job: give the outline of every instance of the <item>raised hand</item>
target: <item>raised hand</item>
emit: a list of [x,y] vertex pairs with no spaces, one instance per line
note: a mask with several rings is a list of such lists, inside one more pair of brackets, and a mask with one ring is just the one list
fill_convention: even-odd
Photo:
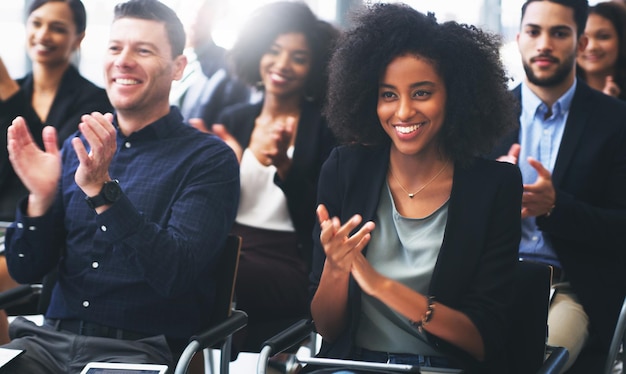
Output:
[[374,222],[367,222],[355,233],[351,235],[349,234],[361,223],[362,219],[360,215],[355,215],[342,225],[338,217],[329,217],[326,207],[321,203],[316,210],[321,229],[320,240],[326,255],[326,265],[330,271],[336,271],[346,273],[352,272],[353,262],[357,254],[361,254],[362,249],[366,246],[371,237],[370,233],[374,230],[375,226]]
[[497,158],[497,161],[506,162],[508,162],[513,164],[517,164],[521,148],[521,146],[517,143],[512,145],[507,155],[504,155]]
[[610,76],[607,76],[605,81],[605,85],[602,91],[605,94],[610,96],[617,97],[620,95],[621,91],[620,87],[615,82],[612,76],[608,75]]
[[291,144],[295,132],[297,119],[294,117],[289,117],[284,121],[276,121],[272,122],[263,120],[260,117],[252,133],[249,147],[260,162],[266,165],[273,165],[279,168],[285,163],[289,163],[287,152]]
[[80,162],[75,174],[75,182],[83,191],[88,196],[94,196],[98,194],[102,188],[104,182],[111,180],[108,170],[112,159],[115,154],[117,149],[116,140],[116,130],[112,123],[113,117],[111,113],[103,114],[96,112],[81,117],[82,122],[79,125],[79,129],[85,138],[89,146],[89,151],[85,146],[82,140],[77,137],[72,140],[72,145]]
[[537,171],[538,175],[537,180],[532,184],[524,184],[523,188],[522,205],[522,218],[526,218],[532,216],[540,216],[549,213],[553,208],[556,200],[555,191],[551,178],[551,173],[537,160],[529,156],[528,160],[529,164]]
[[22,117],[16,117],[7,131],[7,147],[10,161],[16,174],[21,180],[30,193],[27,214],[31,216],[42,216],[53,203],[61,175],[61,159],[57,143],[56,128],[47,125],[42,131],[42,135],[45,151],[42,151],[34,141],[25,121]]

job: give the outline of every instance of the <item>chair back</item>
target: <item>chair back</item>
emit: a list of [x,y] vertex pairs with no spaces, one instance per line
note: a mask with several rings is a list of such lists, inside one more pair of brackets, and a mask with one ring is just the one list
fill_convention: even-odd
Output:
[[549,266],[543,264],[527,261],[519,261],[515,271],[514,280],[513,298],[508,314],[510,321],[510,326],[507,344],[507,354],[510,373],[517,373],[521,374],[536,373],[542,366],[545,358],[547,331],[547,320],[549,304],[551,281],[551,274]]
[[235,283],[238,266],[242,240],[240,236],[230,234],[227,238],[222,251],[219,256],[217,263],[215,280],[217,285],[214,303],[211,314],[212,318],[211,324],[218,323],[226,319],[231,315],[232,309],[232,305],[235,289]]
[[615,363],[618,357],[620,346],[623,346],[624,351],[626,351],[626,298],[625,298],[619,315],[614,334],[612,339],[607,358],[605,366],[604,374],[612,374]]

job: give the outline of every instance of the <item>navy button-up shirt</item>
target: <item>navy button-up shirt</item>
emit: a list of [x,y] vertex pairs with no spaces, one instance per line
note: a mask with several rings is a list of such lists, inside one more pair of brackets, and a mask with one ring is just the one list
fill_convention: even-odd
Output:
[[57,266],[59,275],[46,316],[50,318],[76,318],[124,329],[176,338],[187,338],[209,324],[208,317],[216,286],[213,280],[215,261],[235,218],[239,195],[239,172],[237,160],[231,149],[215,136],[204,134],[184,124],[177,108],[172,107],[169,114],[141,130],[126,137],[118,129],[117,150],[109,169],[110,177],[119,180],[124,195],[100,216],[85,203],[85,195],[75,183],[74,174],[79,162],[68,138],[62,150],[62,176],[58,196],[53,207],[42,217],[30,218],[25,215],[25,200],[18,209],[16,222],[7,231],[6,255],[11,275],[20,283],[36,282]]

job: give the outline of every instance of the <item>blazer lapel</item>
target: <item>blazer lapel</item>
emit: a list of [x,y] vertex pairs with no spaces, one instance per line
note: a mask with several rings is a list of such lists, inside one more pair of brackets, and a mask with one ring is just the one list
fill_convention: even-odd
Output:
[[591,112],[588,108],[593,105],[589,100],[590,88],[580,81],[578,81],[575,93],[571,105],[557,157],[552,175],[552,181],[555,186],[559,185],[570,162],[579,144],[583,130]]

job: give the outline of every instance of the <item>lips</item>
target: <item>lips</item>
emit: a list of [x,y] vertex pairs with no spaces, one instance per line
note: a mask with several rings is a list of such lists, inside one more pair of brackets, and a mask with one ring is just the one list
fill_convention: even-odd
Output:
[[546,65],[556,63],[559,61],[555,58],[550,56],[538,56],[537,57],[533,57],[530,61],[531,63],[535,63],[541,65]]

